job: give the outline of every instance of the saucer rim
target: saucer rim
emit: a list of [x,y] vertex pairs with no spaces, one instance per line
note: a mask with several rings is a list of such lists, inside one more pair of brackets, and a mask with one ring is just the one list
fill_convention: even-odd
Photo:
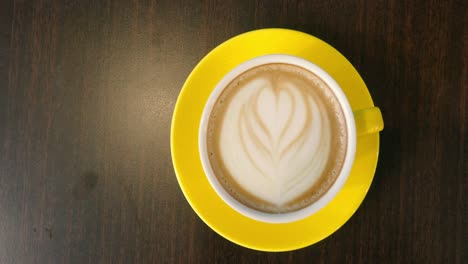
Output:
[[[271,34],[297,34],[307,38],[312,38],[325,47],[341,55],[343,64],[345,62],[349,63],[357,76],[361,80],[364,90],[358,93],[366,92],[369,100],[366,104],[370,107],[374,106],[373,102],[368,89],[358,72],[356,70],[346,58],[329,44],[311,35],[298,31],[288,29],[270,28],[268,29],[261,29],[247,32],[236,36],[225,41],[209,52],[193,69],[185,81],[176,103],[175,106],[171,124],[171,156],[178,183],[186,199],[194,211],[202,220],[206,224],[217,233],[228,240],[236,244],[252,249],[263,251],[279,252],[293,250],[309,246],[316,243],[333,234],[345,224],[352,216],[362,203],[372,182],[377,164],[379,148],[379,133],[374,134],[375,138],[373,146],[375,152],[372,158],[376,161],[367,165],[368,172],[372,171],[370,180],[361,194],[362,198],[357,197],[356,207],[346,216],[342,216],[343,220],[335,229],[312,242],[294,243],[297,245],[291,247],[285,246],[279,246],[269,245],[259,246],[247,241],[241,241],[234,239],[228,234],[219,228],[214,226],[213,221],[221,221],[214,219],[206,219],[203,213],[198,211],[196,203],[191,196],[189,191],[190,187],[185,185],[183,178],[188,176],[182,176],[178,167],[183,166],[176,156],[175,141],[177,140],[175,136],[175,124],[178,120],[178,111],[182,102],[180,99],[183,95],[190,87],[191,82],[197,73],[198,69],[206,64],[208,57],[218,55],[217,52],[229,43],[235,41],[239,38],[246,38],[243,40],[248,42],[248,38],[260,33]],[[298,222],[285,223],[285,225],[294,225]],[[307,239],[298,239],[302,241],[307,241]],[[357,140],[357,147],[359,144],[359,140]],[[257,222],[266,225],[267,223]],[[221,199],[219,196],[217,199]]]

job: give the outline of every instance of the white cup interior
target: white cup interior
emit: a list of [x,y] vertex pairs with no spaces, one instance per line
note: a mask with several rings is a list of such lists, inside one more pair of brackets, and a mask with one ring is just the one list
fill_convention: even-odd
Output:
[[[199,151],[202,165],[208,180],[215,191],[225,203],[238,212],[245,216],[259,221],[271,223],[285,223],[300,220],[309,216],[316,212],[328,204],[336,195],[340,191],[347,179],[354,161],[356,146],[356,131],[353,113],[347,98],[338,84],[330,75],[317,65],[309,61],[295,56],[280,54],[273,54],[254,58],[239,65],[222,78],[210,95],[203,111],[199,129]],[[226,86],[236,77],[242,73],[252,68],[262,65],[273,63],[282,63],[295,65],[303,68],[315,74],[323,80],[332,90],[339,102],[343,111],[345,118],[348,138],[347,143],[347,150],[344,163],[341,171],[336,180],[329,190],[316,201],[308,206],[293,212],[275,214],[262,212],[251,208],[239,202],[228,193],[219,182],[212,169],[208,156],[206,138],[208,122],[212,109],[218,98]]]

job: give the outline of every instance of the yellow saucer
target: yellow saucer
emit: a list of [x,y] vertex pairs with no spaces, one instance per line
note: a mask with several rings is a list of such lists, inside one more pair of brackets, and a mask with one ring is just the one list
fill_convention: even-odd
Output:
[[212,90],[225,74],[240,63],[255,57],[268,54],[289,54],[304,58],[320,66],[332,76],[344,90],[353,110],[368,108],[374,106],[372,99],[365,84],[358,73],[348,60],[331,46],[317,38],[301,32],[283,29],[263,29],[245,33],[228,40],[217,47],[202,59],[186,80],[176,104],[171,126],[171,148],[173,163],[179,184],[186,198],[194,210],[204,222],[220,235],[233,242],[248,248],[265,251],[285,251],[297,249],[311,245],[329,236],[344,224],[355,212],[363,200],[371,184],[377,163],[379,147],[379,133],[358,137],[355,161],[350,175],[343,188],[329,205],[307,218],[296,222],[282,224],[270,224],[256,221],[243,216],[232,209],[219,198],[206,179],[200,160],[198,149],[198,128],[204,105]]

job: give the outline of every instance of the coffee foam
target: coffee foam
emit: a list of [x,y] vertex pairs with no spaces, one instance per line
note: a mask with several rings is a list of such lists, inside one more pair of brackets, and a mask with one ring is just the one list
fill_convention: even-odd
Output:
[[241,74],[230,83],[219,97],[212,111],[208,125],[207,146],[211,165],[216,176],[225,189],[235,198],[244,204],[255,209],[273,213],[288,212],[300,209],[316,201],[331,187],[341,170],[346,153],[346,126],[343,113],[338,101],[328,86],[316,75],[300,67],[287,64],[268,64],[251,69]]

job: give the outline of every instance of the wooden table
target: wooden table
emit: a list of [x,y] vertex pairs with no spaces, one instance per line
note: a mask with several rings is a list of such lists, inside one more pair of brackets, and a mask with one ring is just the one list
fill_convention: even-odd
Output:
[[[321,1],[180,1],[2,0],[0,6],[0,263],[349,263],[461,263],[467,256],[466,198],[468,169],[467,152],[468,19],[466,1],[447,0],[407,1]],[[281,253],[263,253],[243,248],[222,238],[202,222],[187,203],[177,183],[171,162],[169,136],[172,112],[180,89],[189,72],[204,55],[223,41],[240,33],[264,27],[286,27],[310,33],[330,43],[345,55],[362,75],[384,116],[385,129],[381,135],[381,153],[375,178],[368,194],[359,210],[342,228],[322,242],[297,251]]]

